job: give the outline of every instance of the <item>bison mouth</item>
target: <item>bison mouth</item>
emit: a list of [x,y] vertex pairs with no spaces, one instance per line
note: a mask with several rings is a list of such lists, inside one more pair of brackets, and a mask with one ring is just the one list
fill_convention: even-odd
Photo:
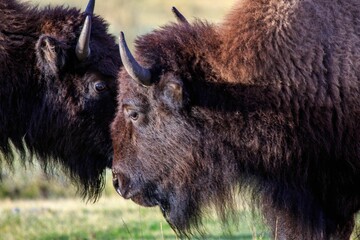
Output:
[[130,197],[131,200],[139,205],[146,207],[151,207],[159,205],[157,200],[154,198],[152,198],[148,197],[141,193],[139,193]]
[[187,233],[190,229],[197,211],[193,208],[191,203],[189,206],[189,202],[181,197],[176,197],[176,195],[173,191],[168,192],[164,192],[157,190],[151,191],[147,190],[142,192],[142,194],[136,195],[131,198],[131,200],[140,205],[149,207],[158,206],[160,209],[163,216],[174,232],[181,238],[188,235]]
[[113,171],[113,185],[117,193],[125,199],[130,199],[139,205],[147,207],[152,207],[160,204],[156,195],[154,190],[155,188],[153,184],[143,184],[137,181],[133,181],[124,175],[115,173]]

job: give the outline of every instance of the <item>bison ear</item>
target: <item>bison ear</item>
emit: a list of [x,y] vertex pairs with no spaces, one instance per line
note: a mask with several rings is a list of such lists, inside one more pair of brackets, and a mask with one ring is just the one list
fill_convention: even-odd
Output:
[[178,109],[182,107],[183,107],[184,97],[183,86],[183,82],[178,79],[170,79],[172,80],[167,80],[163,85],[161,96],[161,98],[164,103],[164,104],[173,109]]
[[42,35],[37,42],[36,47],[37,64],[39,68],[42,73],[47,75],[58,76],[59,71],[64,67],[66,59],[66,50],[67,48],[65,44],[59,41],[55,38],[47,35]]

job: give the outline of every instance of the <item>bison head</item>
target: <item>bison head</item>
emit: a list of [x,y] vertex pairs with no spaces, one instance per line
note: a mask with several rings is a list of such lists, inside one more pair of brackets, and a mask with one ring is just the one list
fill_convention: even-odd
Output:
[[83,185],[83,194],[90,196],[96,196],[100,193],[103,183],[102,176],[106,167],[111,167],[112,149],[109,126],[114,116],[116,105],[116,97],[117,87],[115,83],[115,78],[120,65],[120,60],[116,52],[117,46],[113,37],[107,33],[107,24],[100,18],[93,15],[95,1],[91,0],[83,14],[77,16],[75,12],[65,16],[66,21],[56,20],[63,17],[55,11],[51,15],[52,19],[45,19],[42,26],[42,34],[35,45],[38,73],[43,81],[40,90],[42,95],[34,111],[38,111],[37,116],[30,119],[30,128],[34,130],[25,135],[25,141],[41,158],[52,157],[63,164],[65,171],[69,172],[71,177]]
[[11,160],[10,142],[25,155],[25,145],[29,153],[36,156],[47,169],[60,165],[81,188],[83,194],[89,197],[95,197],[101,192],[103,184],[103,175],[105,168],[111,166],[112,152],[112,147],[109,127],[115,112],[117,87],[115,83],[118,70],[121,65],[121,61],[118,55],[118,47],[113,36],[108,33],[105,21],[98,16],[93,15],[95,0],[90,0],[86,11],[82,14],[78,9],[59,7],[41,9],[28,7],[13,1],[4,7],[9,7],[10,16],[5,16],[5,21],[14,22],[13,24],[3,24],[0,47],[6,51],[0,55],[0,81],[4,83],[0,93],[0,149],[4,154],[6,158]]
[[[227,173],[218,171],[225,162],[220,162],[216,156],[220,149],[211,149],[212,139],[204,139],[212,135],[206,131],[206,120],[204,111],[193,105],[197,101],[192,94],[194,89],[187,84],[191,77],[196,77],[203,78],[205,73],[201,71],[190,77],[186,72],[179,73],[180,66],[174,63],[182,58],[181,53],[175,61],[170,61],[152,58],[156,54],[163,57],[164,46],[171,47],[177,45],[167,42],[159,42],[157,33],[140,38],[139,49],[144,51],[138,56],[152,56],[148,58],[142,58],[143,62],[152,61],[150,69],[146,69],[136,62],[127,47],[122,33],[120,40],[120,52],[123,63],[127,71],[122,71],[119,76],[118,112],[112,125],[112,136],[114,148],[113,173],[114,179],[114,186],[120,195],[141,205],[148,206],[159,205],[165,217],[174,230],[185,233],[191,230],[190,226],[198,226],[201,222],[199,217],[204,209],[215,202],[223,214],[231,205],[231,186],[225,177]],[[210,124],[221,126],[221,121],[218,119]],[[183,25],[179,27],[186,29],[188,25]],[[145,42],[152,43],[146,48]]]

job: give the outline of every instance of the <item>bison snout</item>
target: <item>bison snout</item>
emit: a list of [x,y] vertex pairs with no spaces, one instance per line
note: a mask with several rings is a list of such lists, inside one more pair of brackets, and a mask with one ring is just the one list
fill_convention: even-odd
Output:
[[117,193],[121,196],[126,199],[128,199],[132,197],[131,190],[131,183],[130,179],[125,176],[121,174],[113,174],[113,185]]

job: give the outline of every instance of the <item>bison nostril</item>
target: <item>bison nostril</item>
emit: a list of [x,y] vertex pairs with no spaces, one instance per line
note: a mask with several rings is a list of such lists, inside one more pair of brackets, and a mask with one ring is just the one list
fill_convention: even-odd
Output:
[[123,194],[120,189],[120,187],[119,180],[117,178],[113,178],[113,185],[117,193],[121,196],[123,196]]
[[118,175],[114,175],[113,180],[113,185],[117,193],[124,198],[127,199],[131,196],[129,196],[130,185],[130,181],[127,177]]
[[120,187],[119,186],[118,179],[117,178],[113,178],[112,182],[113,180],[113,185],[116,190]]

